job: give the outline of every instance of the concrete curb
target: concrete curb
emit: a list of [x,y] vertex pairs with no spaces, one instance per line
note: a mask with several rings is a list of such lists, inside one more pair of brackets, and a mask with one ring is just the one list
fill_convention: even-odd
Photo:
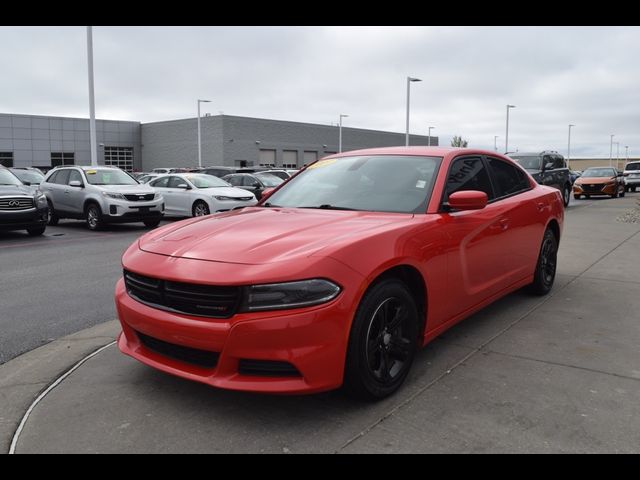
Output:
[[48,344],[19,356],[0,366],[0,403],[2,407],[0,414],[0,452],[5,453],[9,451],[12,438],[23,416],[33,401],[50,385],[61,375],[78,362],[97,349],[114,341],[120,330],[119,322],[114,320],[81,331],[54,341]]

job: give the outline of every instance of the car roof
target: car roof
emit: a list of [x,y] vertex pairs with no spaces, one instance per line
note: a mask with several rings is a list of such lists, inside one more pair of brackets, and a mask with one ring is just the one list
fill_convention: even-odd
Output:
[[497,156],[505,157],[505,155],[499,153],[491,150],[455,147],[427,146],[398,146],[394,147],[384,147],[356,150],[329,155],[320,159],[347,157],[357,155],[404,155],[427,156],[443,157],[448,155],[463,154],[473,154]]

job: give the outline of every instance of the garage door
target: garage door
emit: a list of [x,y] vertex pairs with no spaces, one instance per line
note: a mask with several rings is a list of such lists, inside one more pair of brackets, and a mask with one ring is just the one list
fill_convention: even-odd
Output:
[[259,162],[260,166],[267,166],[276,167],[276,149],[260,149],[260,155]]
[[315,151],[304,151],[304,164],[306,165],[315,161],[318,159],[318,153]]
[[298,152],[294,150],[283,150],[283,163],[282,168],[297,168],[298,164]]

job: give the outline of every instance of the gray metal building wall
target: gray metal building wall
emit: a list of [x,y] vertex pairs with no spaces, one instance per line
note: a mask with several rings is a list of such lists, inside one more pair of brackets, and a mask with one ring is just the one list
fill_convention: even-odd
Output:
[[[38,166],[51,166],[51,152],[74,152],[76,165],[90,165],[90,153],[89,120],[85,118],[75,118],[6,114],[0,114],[0,152],[13,152],[13,162],[15,167]],[[134,168],[141,168],[140,139],[140,122],[96,120],[96,131],[98,144],[102,143],[106,146],[119,147],[133,147]],[[98,162],[104,165],[104,148],[98,146]]]
[[[283,162],[283,151],[297,151],[298,167],[304,164],[304,152],[317,152],[318,159],[338,151],[338,127],[334,126],[223,115],[205,117],[201,118],[203,165],[237,165],[243,160],[249,165],[259,165],[260,149],[276,150],[276,165],[281,166]],[[197,165],[197,118],[172,121],[141,124],[143,170],[149,170],[159,167],[181,166],[190,167]],[[403,133],[387,132],[343,127],[343,151],[373,147],[404,145],[405,138]],[[429,139],[425,136],[411,135],[410,141],[412,145],[427,145]],[[431,145],[438,145],[438,137],[431,137]]]

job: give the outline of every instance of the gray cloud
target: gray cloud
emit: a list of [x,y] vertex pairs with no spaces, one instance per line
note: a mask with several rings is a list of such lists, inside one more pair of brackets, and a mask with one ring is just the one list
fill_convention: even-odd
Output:
[[[425,134],[430,124],[445,145],[455,133],[468,139],[472,147],[493,148],[493,136],[499,134],[499,147],[504,145],[506,103],[517,104],[510,117],[510,147],[526,150],[548,148],[565,152],[569,122],[577,125],[572,132],[572,151],[577,155],[608,156],[610,132],[636,156],[640,151],[638,120],[640,66],[634,60],[640,56],[640,28],[629,27],[264,27],[94,27],[94,54],[97,116],[103,118],[154,121],[195,116],[195,99],[208,98],[214,101],[206,106],[210,112],[330,124],[336,122],[339,113],[349,113],[345,126],[404,131],[406,75],[417,76],[424,81],[412,85],[412,132]],[[78,116],[87,116],[86,40],[84,27],[0,27],[2,74],[0,78],[0,112]]]

